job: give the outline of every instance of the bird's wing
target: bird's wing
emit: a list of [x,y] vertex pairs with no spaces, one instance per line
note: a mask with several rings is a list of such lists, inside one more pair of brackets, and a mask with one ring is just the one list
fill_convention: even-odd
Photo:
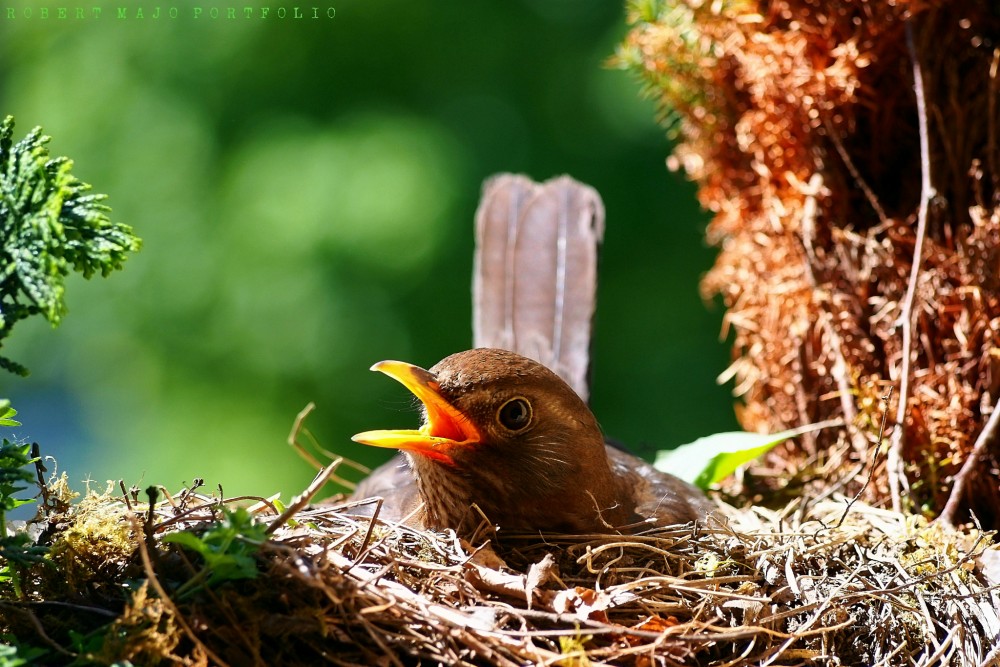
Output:
[[502,174],[487,180],[476,216],[476,248],[473,284],[474,306],[474,347],[500,347],[537,360],[561,376],[586,401],[589,395],[589,364],[592,321],[595,312],[598,252],[604,233],[605,212],[600,196],[594,189],[564,175],[539,185],[522,175]]
[[[402,454],[397,454],[384,464],[375,469],[369,476],[360,481],[351,495],[353,499],[381,497],[383,501],[379,516],[384,520],[400,521],[413,513],[421,501],[416,481],[407,458]],[[371,516],[375,508],[374,504],[362,505],[352,509],[350,513],[365,516]]]
[[646,462],[627,452],[608,446],[607,451],[614,474],[635,502],[635,512],[642,517],[650,520],[654,527],[705,519],[715,508],[702,492],[690,484],[674,476],[658,471]]

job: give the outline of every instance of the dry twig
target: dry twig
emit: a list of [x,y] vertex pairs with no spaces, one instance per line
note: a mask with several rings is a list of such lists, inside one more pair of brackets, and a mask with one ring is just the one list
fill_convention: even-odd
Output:
[[954,525],[959,507],[964,498],[966,487],[978,464],[985,454],[986,448],[994,440],[1000,419],[1000,408],[995,404],[989,419],[977,438],[972,450],[966,459],[958,473],[954,476],[952,489],[944,508],[938,519],[949,525]]
[[924,241],[926,236],[929,203],[934,194],[932,183],[927,122],[927,111],[922,72],[913,34],[913,18],[905,20],[906,42],[912,63],[919,127],[921,167],[921,190],[911,271],[898,322],[902,329],[902,354],[900,370],[900,389],[895,423],[887,456],[887,470],[892,506],[895,511],[902,511],[902,493],[910,489],[903,465],[903,452],[905,444],[905,420],[912,376],[911,367],[913,350],[914,306],[917,285],[920,275]]

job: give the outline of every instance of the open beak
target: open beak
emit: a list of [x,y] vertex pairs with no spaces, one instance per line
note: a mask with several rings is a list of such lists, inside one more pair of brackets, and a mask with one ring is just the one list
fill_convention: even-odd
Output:
[[440,386],[433,374],[417,366],[398,361],[382,361],[372,365],[371,370],[381,372],[398,381],[406,387],[424,404],[427,414],[426,423],[418,430],[376,430],[363,432],[353,436],[352,440],[363,444],[409,451],[449,464],[454,462],[449,452],[456,447],[477,444],[481,438],[480,432],[465,415],[446,400],[440,393]]

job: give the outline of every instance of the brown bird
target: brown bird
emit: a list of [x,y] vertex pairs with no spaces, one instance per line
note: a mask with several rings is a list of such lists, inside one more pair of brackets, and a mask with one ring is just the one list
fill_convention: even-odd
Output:
[[403,362],[383,360],[372,367],[403,383],[423,404],[423,424],[419,430],[387,430],[362,432],[352,439],[369,445],[402,449],[407,461],[394,460],[362,482],[353,497],[384,496],[383,516],[398,520],[410,515],[412,524],[428,528],[473,529],[480,521],[470,510],[475,505],[502,530],[583,533],[630,530],[702,519],[712,508],[700,491],[677,478],[661,472],[628,453],[606,445],[599,426],[589,407],[559,376],[537,362],[505,350],[482,348],[453,354],[427,370]]
[[599,532],[691,521],[704,517],[712,508],[699,490],[614,447],[607,447],[596,419],[587,406],[590,332],[596,301],[597,257],[604,230],[604,207],[596,190],[565,176],[540,184],[520,175],[503,174],[487,180],[476,216],[473,330],[476,349],[449,356],[427,371],[403,362],[385,361],[372,366],[407,386],[424,405],[424,420],[420,430],[367,432],[353,436],[357,442],[404,451],[374,472],[356,488],[352,498],[384,497],[382,516],[433,528],[475,529],[480,518],[470,510],[475,505],[502,530]]

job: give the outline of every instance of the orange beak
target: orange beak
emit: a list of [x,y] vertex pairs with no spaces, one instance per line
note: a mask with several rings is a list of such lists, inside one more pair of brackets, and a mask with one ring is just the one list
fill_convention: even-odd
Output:
[[352,441],[373,446],[398,449],[413,452],[444,463],[453,464],[453,459],[450,453],[454,448],[471,445],[480,442],[481,434],[468,418],[441,395],[439,384],[433,374],[417,366],[398,361],[382,361],[372,365],[371,370],[381,372],[398,381],[410,390],[425,406],[427,413],[427,422],[418,430],[381,430],[367,431],[353,436]]

